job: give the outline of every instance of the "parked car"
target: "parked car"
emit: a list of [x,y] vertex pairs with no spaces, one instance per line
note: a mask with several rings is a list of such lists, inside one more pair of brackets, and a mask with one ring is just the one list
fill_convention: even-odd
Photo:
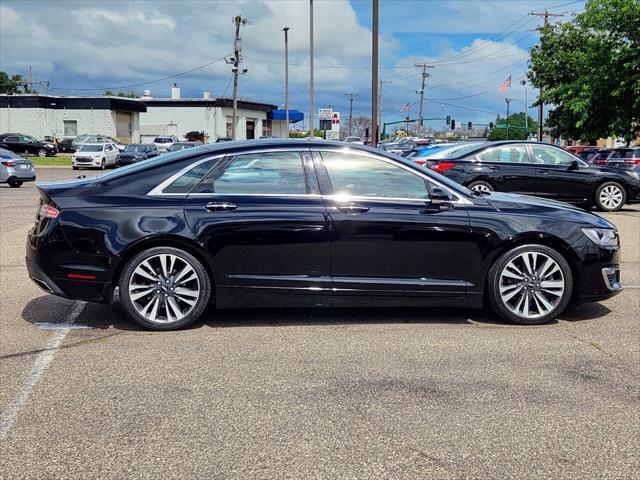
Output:
[[116,166],[118,151],[115,145],[108,143],[98,143],[94,144],[82,144],[76,152],[72,156],[72,167],[74,171],[80,168],[100,168],[103,170],[110,166]]
[[75,137],[66,137],[68,138],[64,138],[58,142],[58,148],[59,152],[68,153],[72,153],[76,151],[76,149],[73,145],[73,140],[74,142]]
[[173,136],[157,136],[152,142],[160,152],[165,152],[170,149],[172,145],[178,141],[177,137],[172,135]]
[[128,144],[122,152],[118,153],[116,163],[118,166],[127,165],[143,160],[155,157],[160,154],[154,144]]
[[601,147],[595,147],[591,148],[584,148],[579,151],[575,152],[570,152],[582,160],[588,163],[592,163],[592,161],[601,150]]
[[227,142],[228,141],[232,141],[234,140],[230,137],[218,137],[215,143]]
[[626,204],[640,202],[640,180],[635,176],[620,169],[590,165],[562,149],[553,145],[536,142],[512,141],[476,143],[453,152],[449,151],[429,157],[426,164],[437,172],[479,193],[497,191],[531,195],[587,206],[595,205],[602,211],[618,211]]
[[0,147],[0,183],[7,183],[10,187],[15,188],[20,187],[24,182],[31,181],[35,181],[36,177],[36,173],[33,165],[31,161],[20,156],[9,150]]
[[282,306],[444,306],[480,308],[485,301],[500,317],[518,324],[541,324],[558,316],[571,301],[599,301],[620,292],[619,234],[611,222],[572,206],[539,198],[499,193],[479,195],[432,171],[376,149],[332,141],[258,140],[197,147],[165,155],[89,179],[37,185],[41,197],[35,224],[28,236],[26,262],[30,278],[44,290],[66,298],[111,303],[115,286],[119,287],[119,298],[128,317],[148,329],[169,330],[183,327],[197,320],[211,302],[218,308]]
[[602,147],[594,146],[588,146],[581,145],[577,146],[571,146],[565,147],[566,150],[571,153],[577,156],[577,154],[578,154],[585,151],[586,150],[590,150],[594,149],[598,150]]
[[607,165],[610,166],[633,165],[640,165],[640,146],[634,147],[615,148],[607,158]]
[[360,137],[356,136],[347,136],[346,138],[345,136],[344,142],[348,143],[361,144],[361,145],[365,143],[363,141]]
[[612,149],[608,149],[604,148],[606,149],[600,149],[591,159],[591,163],[595,165],[605,165],[607,164],[607,160],[612,151]]
[[115,146],[120,151],[124,150],[125,145],[121,143],[117,140],[109,136],[105,135],[94,135],[85,134],[75,137],[72,143],[72,147],[78,150],[81,145],[88,144],[104,144],[109,143]]
[[53,156],[57,154],[58,150],[53,143],[40,141],[31,136],[18,133],[8,133],[0,135],[0,147],[18,154],[23,154],[26,152],[27,154],[36,155],[40,157]]
[[177,151],[183,150],[188,148],[192,148],[203,144],[201,142],[197,142],[193,141],[195,142],[177,142],[172,145],[169,149],[168,151],[172,152]]

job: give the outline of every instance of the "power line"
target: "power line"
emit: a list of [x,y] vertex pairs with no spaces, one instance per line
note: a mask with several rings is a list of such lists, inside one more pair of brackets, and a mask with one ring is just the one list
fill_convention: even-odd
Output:
[[154,80],[134,84],[117,86],[110,86],[94,88],[72,88],[53,87],[48,90],[61,90],[68,91],[72,90],[83,91],[110,90],[118,90],[137,87],[175,78],[207,67],[225,59],[226,55],[211,61],[204,64],[188,70]]

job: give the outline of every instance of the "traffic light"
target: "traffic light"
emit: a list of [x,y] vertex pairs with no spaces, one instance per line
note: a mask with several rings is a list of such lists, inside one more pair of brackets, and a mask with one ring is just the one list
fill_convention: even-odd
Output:
[[446,125],[450,125],[451,123],[451,117],[452,116],[448,115],[446,117]]
[[489,124],[489,129],[492,130],[493,130],[494,126],[494,124],[495,123],[491,122]]
[[468,123],[468,130],[472,130],[472,123],[470,120]]
[[455,130],[455,119],[451,119],[450,126],[451,124],[451,130]]

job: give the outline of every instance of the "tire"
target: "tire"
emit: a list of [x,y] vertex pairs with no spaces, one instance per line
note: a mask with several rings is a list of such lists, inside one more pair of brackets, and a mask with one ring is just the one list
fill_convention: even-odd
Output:
[[595,198],[595,203],[599,210],[604,211],[618,211],[626,204],[626,192],[623,186],[616,182],[611,181],[609,182],[605,182],[596,189]]
[[[207,306],[211,293],[211,283],[207,272],[200,261],[185,251],[171,247],[154,247],[137,254],[128,261],[119,280],[120,301],[129,318],[146,329],[166,331],[180,329],[196,321],[202,314]],[[182,292],[177,293],[178,287]],[[152,281],[149,276],[155,277]]]
[[473,182],[472,182],[466,187],[470,189],[470,190],[479,192],[483,193],[487,193],[493,191],[495,191],[495,188],[489,183],[485,181],[475,181]]
[[10,179],[8,182],[9,186],[12,188],[19,188],[23,183],[22,181],[15,179]]
[[101,170],[105,170],[106,168],[106,163],[104,157],[101,162],[100,167]]
[[[573,287],[572,272],[567,262],[559,252],[546,246],[532,244],[514,248],[500,257],[489,270],[487,282],[487,292],[490,306],[495,313],[508,322],[523,325],[539,325],[551,321],[563,312],[570,301]],[[540,281],[540,274],[544,274],[543,281]],[[531,267],[527,268],[526,259]]]
[[41,148],[37,150],[37,153],[38,157],[42,158],[47,157],[48,153],[46,149],[42,148]]

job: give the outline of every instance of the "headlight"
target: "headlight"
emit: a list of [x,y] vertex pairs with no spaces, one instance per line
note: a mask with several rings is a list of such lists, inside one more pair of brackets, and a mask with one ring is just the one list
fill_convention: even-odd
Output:
[[582,231],[591,241],[600,246],[607,247],[619,247],[619,237],[617,231],[612,229],[588,228],[582,228]]

